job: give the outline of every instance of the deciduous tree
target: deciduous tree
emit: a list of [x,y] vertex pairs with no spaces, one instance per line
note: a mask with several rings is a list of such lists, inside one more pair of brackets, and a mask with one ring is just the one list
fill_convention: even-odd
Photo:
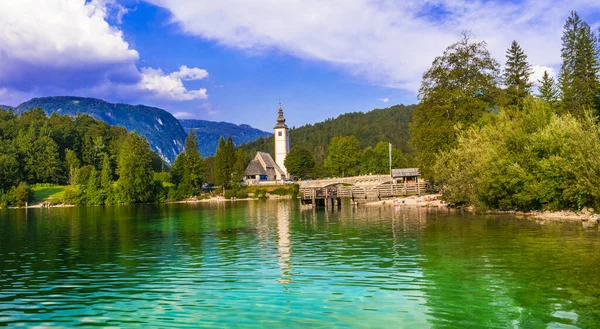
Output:
[[424,176],[431,179],[433,175],[431,169],[439,152],[450,149],[455,143],[459,130],[467,128],[479,120],[488,111],[494,108],[499,92],[498,86],[499,76],[499,65],[490,55],[485,42],[472,42],[470,34],[464,33],[461,39],[447,48],[441,56],[436,57],[431,66],[424,74],[419,93],[420,102],[413,114],[413,120],[411,125],[412,143],[417,155]]

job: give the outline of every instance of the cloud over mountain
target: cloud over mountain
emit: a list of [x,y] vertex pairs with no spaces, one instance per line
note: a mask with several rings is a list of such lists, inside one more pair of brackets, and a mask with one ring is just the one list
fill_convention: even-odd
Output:
[[[18,1],[3,1],[0,5],[0,86],[3,91],[4,98],[15,102],[14,98],[22,94],[24,98],[37,94],[68,93],[98,94],[107,93],[118,93],[119,88],[131,93],[139,92],[142,97],[150,92],[151,97],[172,100],[184,100],[198,98],[206,98],[206,90],[187,90],[181,80],[195,80],[208,74],[205,70],[183,66],[176,76],[157,77],[155,73],[150,80],[165,82],[156,84],[148,81],[148,76],[137,68],[137,63],[140,57],[139,53],[126,41],[122,32],[117,25],[110,25],[109,21],[119,22],[126,9],[114,0],[71,0],[20,0]],[[171,82],[171,87],[164,86]],[[158,69],[154,73],[162,72]]]

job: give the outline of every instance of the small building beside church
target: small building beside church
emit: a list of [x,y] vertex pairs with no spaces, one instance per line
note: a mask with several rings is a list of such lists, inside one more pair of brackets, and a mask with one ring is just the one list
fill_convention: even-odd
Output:
[[278,113],[277,122],[274,128],[274,139],[275,161],[268,152],[257,152],[254,158],[246,168],[244,182],[248,185],[255,185],[263,183],[267,184],[285,180],[288,176],[284,163],[286,157],[290,150],[289,137],[289,129],[285,122],[282,108],[280,103]]

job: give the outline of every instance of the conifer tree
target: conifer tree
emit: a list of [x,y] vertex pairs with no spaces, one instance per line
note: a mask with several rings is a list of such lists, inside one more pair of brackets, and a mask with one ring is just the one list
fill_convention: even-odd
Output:
[[154,173],[152,167],[152,151],[146,139],[135,132],[128,134],[124,141],[119,154],[118,165],[118,171],[119,179],[117,180],[121,201],[126,203],[143,202],[147,202],[152,200],[154,184]]
[[185,155],[183,177],[183,184],[189,189],[193,191],[199,191],[202,187],[206,173],[206,166],[198,150],[198,141],[196,135],[191,128],[185,142]]
[[92,167],[87,184],[85,189],[85,193],[86,197],[85,197],[87,205],[100,205],[104,204],[104,197],[102,191],[100,187],[100,183],[96,169]]
[[562,46],[561,53],[562,61],[560,76],[559,80],[563,109],[581,118],[585,110],[598,110],[598,94],[600,91],[600,84],[598,74],[600,70],[600,66],[598,56],[598,38],[591,30],[590,26],[581,19],[577,12],[573,11],[565,23],[562,39]]
[[507,89],[508,105],[516,106],[521,110],[523,106],[523,102],[526,97],[530,95],[532,84],[529,79],[532,72],[531,66],[527,60],[527,56],[519,44],[514,40],[506,52],[506,56],[507,60],[505,65],[504,80]]
[[215,184],[223,186],[227,185],[229,179],[227,169],[227,144],[224,139],[222,135],[217,145],[217,150],[215,153],[215,160],[214,165],[213,172],[215,179]]
[[545,70],[541,80],[538,80],[539,84],[540,84],[539,89],[539,98],[547,102],[552,103],[558,100],[558,91],[555,80],[551,77],[549,75]]

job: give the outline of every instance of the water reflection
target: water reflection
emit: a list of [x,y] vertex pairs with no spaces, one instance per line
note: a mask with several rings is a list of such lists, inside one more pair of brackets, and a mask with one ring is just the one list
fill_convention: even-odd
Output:
[[281,269],[281,278],[277,281],[282,284],[289,284],[292,279],[291,270],[292,272],[291,261],[291,251],[289,227],[290,209],[290,204],[287,202],[278,202],[277,221],[278,243],[278,250],[277,255],[279,260],[278,264]]
[[574,223],[539,223],[507,217],[470,215],[432,209],[364,207],[345,206],[338,210],[313,210],[285,200],[211,204],[149,205],[132,206],[0,211],[0,325],[60,327],[79,325],[169,327],[305,327],[309,326],[344,327],[446,328],[567,327],[591,328],[600,323],[600,278],[595,274],[600,266],[600,235],[597,229],[585,229]]

